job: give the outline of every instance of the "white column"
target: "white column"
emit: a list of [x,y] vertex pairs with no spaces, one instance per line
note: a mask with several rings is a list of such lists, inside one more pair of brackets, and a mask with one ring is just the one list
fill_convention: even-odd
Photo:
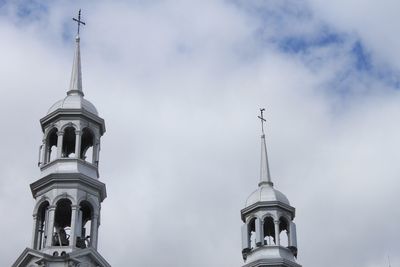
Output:
[[100,145],[100,139],[96,137],[95,140],[95,142],[93,148],[92,163],[98,166],[99,159]]
[[280,244],[280,239],[279,234],[280,234],[279,230],[279,226],[280,222],[279,220],[275,220],[274,222],[275,230],[275,242],[278,247]]
[[256,242],[256,246],[260,246],[263,245],[263,242],[262,242],[264,238],[263,237],[262,224],[262,220],[258,218],[255,221],[255,226]]
[[42,240],[39,242],[41,242],[40,247],[43,248],[46,246],[46,237],[49,226],[49,215],[48,208],[50,207],[47,207],[45,213],[45,219],[44,217],[45,226],[43,230],[42,236]]
[[39,149],[38,158],[38,166],[41,167],[39,166],[43,165],[44,161],[44,155],[46,150],[45,148],[45,144],[41,144],[43,145],[40,145]]
[[50,162],[51,154],[51,147],[46,146],[45,155],[45,163],[46,163]]
[[294,247],[298,248],[297,247],[297,243],[296,228],[296,224],[293,222],[290,223],[289,240],[289,246]]
[[75,132],[76,136],[75,149],[75,156],[76,158],[80,158],[81,144],[81,131],[76,130]]
[[79,212],[80,206],[78,205],[71,205],[71,235],[69,239],[69,244],[72,248],[76,247],[76,240],[77,234],[76,236],[77,226],[77,219],[80,217],[76,214]]
[[58,137],[57,142],[57,158],[61,158],[62,156],[62,150],[63,138],[64,132],[62,131],[58,131],[57,134]]
[[76,232],[77,237],[82,237],[82,212],[79,207],[79,209],[77,211],[77,220],[76,229],[75,234]]
[[36,249],[37,249],[38,239],[38,229],[37,218],[37,214],[33,214],[33,226],[32,237],[32,241],[31,248]]
[[42,144],[41,155],[40,160],[42,165],[48,162],[47,157],[47,152],[49,148],[46,146],[48,146],[47,141],[46,139],[42,139]]
[[98,236],[99,218],[99,214],[97,214],[95,213],[92,218],[91,226],[90,241],[90,247],[93,247],[96,251],[97,249]]
[[52,242],[53,230],[54,226],[55,214],[56,206],[49,206],[48,209],[48,226],[46,230],[45,235],[46,241],[45,246],[48,247],[52,246]]
[[250,250],[250,240],[249,236],[248,225],[245,223],[246,224],[242,225],[242,252]]

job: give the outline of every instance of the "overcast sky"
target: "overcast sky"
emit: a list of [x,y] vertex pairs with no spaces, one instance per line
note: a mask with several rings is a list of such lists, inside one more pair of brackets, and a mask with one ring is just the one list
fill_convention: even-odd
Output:
[[101,140],[100,179],[107,185],[108,197],[103,203],[98,251],[115,267],[129,266],[222,267],[241,266],[240,213],[246,199],[258,186],[260,143],[259,107],[266,107],[268,149],[272,176],[276,188],[285,193],[296,210],[299,255],[298,260],[304,267],[373,267],[388,266],[388,254],[393,267],[400,266],[399,222],[400,156],[400,15],[400,2],[394,0],[372,1],[343,0],[327,1],[276,0],[122,1],[0,1],[0,99],[2,152],[0,156],[0,202],[1,222],[0,266],[10,266],[31,242],[33,199],[28,185],[39,178],[37,156],[42,137],[39,121],[54,102],[64,97],[68,87],[72,63],[76,26],[71,19],[81,7],[86,25],[80,34],[85,98],[95,104],[106,123],[107,131]]

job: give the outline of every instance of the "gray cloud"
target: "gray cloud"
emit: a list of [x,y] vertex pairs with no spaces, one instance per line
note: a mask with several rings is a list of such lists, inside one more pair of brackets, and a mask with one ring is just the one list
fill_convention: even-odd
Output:
[[[4,144],[1,155],[0,206],[3,216],[0,233],[5,241],[1,248],[0,266],[9,266],[30,243],[33,202],[27,185],[38,178],[37,150],[42,138],[38,121],[55,101],[65,94],[68,84],[73,52],[73,26],[70,19],[80,5],[87,23],[82,35],[83,82],[86,97],[93,102],[106,122],[107,132],[102,139],[100,170],[101,180],[107,184],[108,197],[103,204],[98,251],[114,266],[240,266],[242,262],[240,251],[240,209],[257,184],[259,163],[259,123],[256,118],[259,106],[267,107],[268,131],[267,137],[272,176],[277,188],[286,194],[297,211],[299,262],[305,266],[384,266],[390,253],[393,267],[400,262],[396,231],[400,216],[397,206],[399,185],[398,148],[399,93],[395,85],[374,74],[383,69],[398,73],[396,45],[400,38],[388,33],[391,19],[397,20],[393,4],[387,1],[378,7],[371,5],[361,11],[353,1],[324,4],[287,1],[170,1],[122,1],[115,3],[100,1],[95,3],[61,2],[39,7],[33,1],[22,14],[17,2],[1,4],[0,21],[2,59],[0,65],[2,128],[0,137]],[[361,42],[371,57],[375,72],[357,68],[352,47],[356,41]],[[322,33],[326,29],[342,38],[337,42],[314,42]],[[282,49],[282,43],[293,37],[304,43],[289,43],[291,50]],[[346,9],[359,11],[350,16]],[[374,15],[371,21],[363,18]]]

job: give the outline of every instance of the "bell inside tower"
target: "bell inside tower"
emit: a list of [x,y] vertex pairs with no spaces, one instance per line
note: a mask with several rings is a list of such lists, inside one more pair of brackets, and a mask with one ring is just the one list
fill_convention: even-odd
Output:
[[280,245],[286,247],[290,246],[289,245],[289,225],[287,219],[283,217],[281,217],[279,221],[279,228],[280,234],[279,232]]
[[45,162],[49,162],[55,159],[56,159],[57,155],[57,129],[55,128],[53,128],[49,133],[48,135],[46,144],[47,148],[47,154]]
[[85,248],[90,246],[91,237],[92,219],[93,215],[93,211],[92,207],[89,202],[83,200],[80,204],[80,222],[81,226],[79,232],[80,230],[80,236],[77,237],[77,242],[76,246],[79,248]]
[[55,213],[54,224],[54,228],[52,244],[54,246],[68,246],[69,242],[71,222],[71,216],[72,212],[71,205],[71,201],[68,199],[62,199],[57,202]]
[[41,250],[44,246],[46,237],[45,233],[47,225],[47,210],[49,206],[49,202],[45,200],[39,207],[37,213],[37,217],[35,235],[35,249]]
[[93,153],[94,139],[94,135],[92,131],[88,128],[84,128],[82,132],[82,140],[81,145],[80,158],[88,162],[93,163]]
[[249,231],[248,236],[249,234],[250,244],[250,248],[252,248],[252,249],[256,247],[256,218],[253,218],[249,223],[249,227],[248,229]]
[[75,129],[72,127],[67,127],[64,131],[62,149],[62,157],[74,157],[75,155],[75,148],[76,138]]
[[264,225],[263,223],[264,231],[264,244],[267,245],[276,245],[275,234],[275,228],[274,221],[272,217],[266,217],[264,220]]

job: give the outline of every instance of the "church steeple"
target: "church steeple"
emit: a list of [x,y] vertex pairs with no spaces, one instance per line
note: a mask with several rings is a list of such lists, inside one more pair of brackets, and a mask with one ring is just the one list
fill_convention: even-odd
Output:
[[107,195],[105,184],[99,181],[99,169],[100,140],[105,132],[105,124],[103,119],[99,116],[95,106],[83,97],[81,65],[79,28],[80,24],[85,24],[81,20],[81,13],[79,10],[78,23],[78,33],[70,85],[67,96],[55,103],[40,121],[43,133],[42,143],[39,156],[40,178],[29,186],[36,203],[33,213],[32,245],[24,251],[12,267],[43,266],[52,267],[61,266],[88,266],[111,267],[107,262],[97,251],[101,204]]
[[261,113],[259,117],[262,125],[261,146],[261,154],[260,181],[258,185],[258,189],[249,196],[246,202],[245,208],[241,210],[241,217],[243,222],[242,231],[242,253],[245,263],[244,267],[301,267],[296,261],[297,251],[296,226],[294,222],[295,212],[295,208],[291,206],[288,200],[284,194],[274,188],[271,178],[268,161],[264,127],[265,120],[263,115],[264,109],[260,109]]

